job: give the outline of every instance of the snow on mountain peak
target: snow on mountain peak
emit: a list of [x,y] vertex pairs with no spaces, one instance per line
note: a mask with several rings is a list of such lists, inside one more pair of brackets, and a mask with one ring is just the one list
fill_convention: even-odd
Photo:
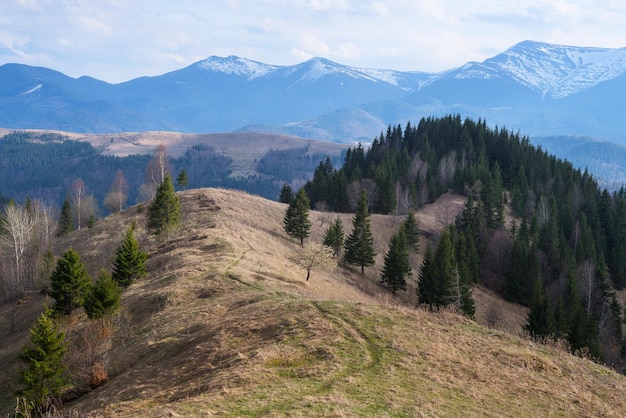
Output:
[[585,89],[589,88],[598,83],[612,79],[626,72],[626,48],[617,49],[582,47],[556,45],[530,41],[524,41],[510,48],[502,53],[483,62],[482,65],[493,70],[507,74],[521,83],[533,89],[541,91],[544,96],[550,96],[556,98],[561,98]]
[[261,77],[274,70],[281,67],[266,64],[234,56],[230,56],[226,58],[212,56],[200,62],[198,65],[202,69],[213,72],[219,72],[227,74],[243,76],[250,80]]

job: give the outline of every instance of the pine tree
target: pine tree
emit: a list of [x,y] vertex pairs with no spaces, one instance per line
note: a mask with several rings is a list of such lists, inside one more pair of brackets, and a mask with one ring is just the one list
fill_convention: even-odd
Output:
[[339,253],[344,244],[344,234],[343,225],[341,220],[338,216],[326,230],[323,241],[323,244],[328,246],[332,248],[336,257],[339,256]]
[[417,291],[418,304],[428,305],[432,309],[440,306],[437,302],[435,293],[437,277],[437,274],[435,269],[434,258],[430,245],[428,243],[419,274],[419,281]]
[[66,197],[63,204],[60,215],[58,225],[57,235],[60,236],[64,235],[72,231],[73,227],[72,222],[72,217],[70,200]]
[[543,287],[543,283],[540,277],[538,277],[535,283],[534,295],[533,296],[527,318],[527,322],[524,328],[534,338],[542,339],[551,336],[555,335],[555,321],[554,316],[549,299]]
[[290,204],[293,200],[295,196],[292,188],[289,184],[285,183],[284,183],[281,190],[279,197],[279,202],[281,203],[285,203]]
[[180,221],[180,202],[178,197],[175,192],[169,172],[166,172],[164,179],[157,189],[156,194],[149,208],[149,213],[148,226],[155,231],[156,236],[168,232],[173,228],[177,226]]
[[389,287],[395,295],[397,290],[406,290],[406,276],[411,274],[409,262],[409,255],[404,228],[401,227],[399,231],[391,237],[388,251],[385,255],[383,269],[381,273],[381,282]]
[[90,319],[95,319],[103,317],[113,313],[119,308],[121,294],[121,290],[118,285],[117,282],[112,279],[110,274],[105,270],[102,269],[95,284],[86,298],[85,303],[85,311]]
[[450,228],[444,230],[434,254],[428,246],[420,273],[420,279],[417,290],[418,296],[418,303],[428,305],[432,308],[438,308],[452,304],[456,304],[460,308],[464,305],[470,306],[469,300],[462,301],[463,298],[471,297],[471,293],[464,293],[468,290],[464,288],[458,270],[453,248]]
[[364,274],[364,267],[374,264],[374,259],[373,238],[370,227],[367,199],[367,192],[363,190],[352,222],[353,230],[347,238],[344,245],[344,255],[343,260],[348,263],[353,265],[357,265],[361,267],[361,274]]
[[186,170],[182,169],[176,179],[176,186],[182,188],[184,191],[187,186],[189,182],[188,177]]
[[55,304],[53,308],[56,314],[69,315],[75,307],[83,306],[86,296],[90,290],[92,285],[91,280],[85,267],[81,262],[79,254],[71,248],[57,261],[57,266],[51,276],[51,295],[55,300]]
[[117,249],[113,267],[112,278],[119,286],[128,287],[137,280],[141,279],[146,275],[147,271],[145,263],[147,258],[147,253],[141,251],[139,244],[134,235],[136,224],[134,221],[127,231],[122,243]]
[[19,361],[26,367],[18,372],[20,387],[16,395],[23,397],[28,405],[32,404],[40,414],[44,415],[52,404],[57,403],[63,389],[69,382],[65,367],[62,360],[67,350],[67,344],[64,334],[50,316],[50,312],[46,311],[39,316],[37,325],[30,330],[30,337],[31,345],[24,346],[18,356]]
[[304,239],[309,236],[311,225],[309,218],[310,203],[304,188],[301,188],[298,192],[295,199],[290,204],[286,211],[283,222],[285,231],[291,236],[300,240],[300,245],[304,245]]
[[412,210],[410,210],[403,224],[404,229],[407,242],[408,248],[414,252],[417,253],[419,249],[419,230],[416,218],[415,217],[415,212]]

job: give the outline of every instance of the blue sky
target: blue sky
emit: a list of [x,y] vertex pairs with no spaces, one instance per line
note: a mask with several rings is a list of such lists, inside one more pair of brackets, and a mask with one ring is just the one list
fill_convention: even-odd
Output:
[[482,61],[523,40],[533,40],[566,45],[618,48],[626,46],[626,2],[620,0],[588,1],[478,0],[403,0],[381,1],[355,0],[174,0],[0,0],[0,64],[15,62],[52,68],[74,77],[88,75],[110,82],[120,82],[144,75],[156,75],[178,69],[213,55],[222,56],[235,55],[274,65],[293,65],[318,55],[342,64],[358,67],[435,72],[459,66],[469,61]]

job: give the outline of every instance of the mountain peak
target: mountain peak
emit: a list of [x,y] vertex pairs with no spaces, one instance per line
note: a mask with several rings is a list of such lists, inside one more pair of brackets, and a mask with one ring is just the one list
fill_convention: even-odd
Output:
[[212,56],[202,61],[197,64],[201,69],[212,72],[243,76],[250,80],[263,76],[279,67],[270,65],[255,61],[231,55],[225,58],[216,56]]
[[521,83],[533,89],[541,91],[544,96],[560,98],[591,87],[600,82],[609,80],[626,72],[626,48],[616,49],[592,47],[581,47],[551,44],[526,40],[513,46],[502,53],[484,61],[482,65],[493,70],[504,73]]

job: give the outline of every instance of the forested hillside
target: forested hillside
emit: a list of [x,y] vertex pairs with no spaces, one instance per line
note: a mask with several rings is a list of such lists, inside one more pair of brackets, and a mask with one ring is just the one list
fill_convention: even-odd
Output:
[[[107,151],[109,144],[101,142],[98,148],[83,140],[79,141],[57,133],[29,131],[11,132],[0,139],[0,170],[3,174],[0,195],[23,203],[28,198],[52,204],[60,208],[65,197],[69,196],[74,188],[74,182],[78,179],[82,180],[87,194],[94,197],[95,212],[104,215],[110,212],[104,201],[118,172],[122,172],[127,196],[126,205],[130,205],[146,200],[141,194],[141,185],[150,181],[149,165],[153,155],[142,153],[119,156],[110,155]],[[204,138],[200,137],[185,150],[167,157],[167,166],[174,177],[184,170],[188,178],[187,188],[220,187],[244,190],[273,200],[277,199],[281,184],[288,183],[301,184],[309,179],[318,162],[326,156],[310,150],[305,140],[286,149],[271,149],[273,138],[266,138],[264,143],[259,145],[260,158],[252,163],[253,173],[232,175],[233,158],[212,146],[202,143]],[[130,135],[111,136],[110,142],[134,141]],[[284,147],[285,137],[276,137],[275,141]],[[166,138],[162,144],[168,153],[169,145]],[[335,155],[332,159],[337,162],[342,160]],[[270,147],[264,152],[264,146]]]
[[[465,283],[478,282],[510,301],[531,307],[526,331],[537,338],[566,339],[574,352],[582,351],[623,369],[622,309],[613,290],[626,286],[626,193],[623,189],[612,194],[601,190],[592,176],[530,144],[527,138],[503,128],[488,128],[484,120],[462,120],[460,116],[422,119],[417,126],[390,127],[366,149],[360,145],[347,151],[343,167],[335,168],[328,160],[320,163],[312,180],[304,186],[313,208],[343,212],[355,210],[359,192],[365,188],[372,210],[376,212],[404,214],[433,200],[450,190],[467,195],[464,212],[455,219],[446,219],[455,227],[444,235],[450,234],[461,281]],[[505,207],[510,207],[512,215],[506,223]]]

